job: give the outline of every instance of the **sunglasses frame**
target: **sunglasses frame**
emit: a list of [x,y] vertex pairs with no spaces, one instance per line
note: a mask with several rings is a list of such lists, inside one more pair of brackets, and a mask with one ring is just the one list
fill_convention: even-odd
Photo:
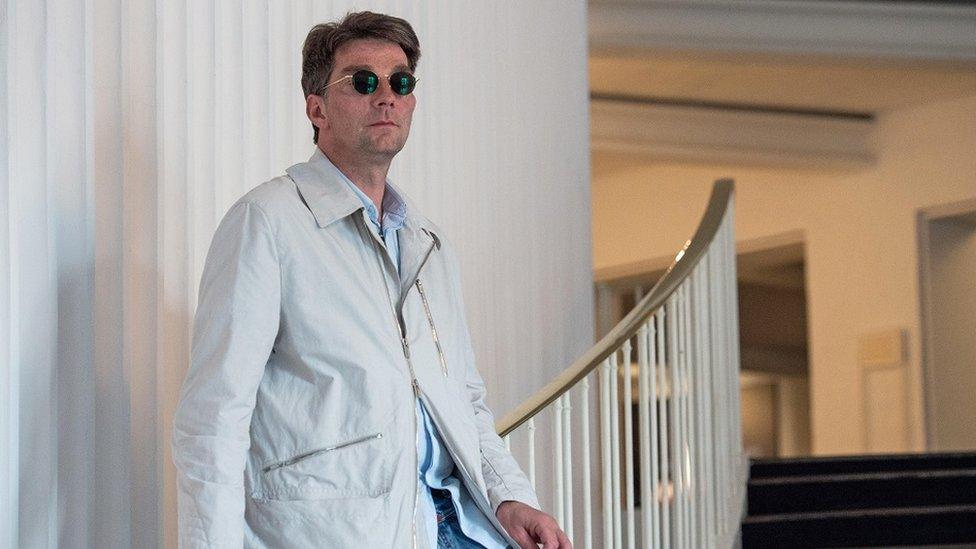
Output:
[[[391,74],[382,75],[382,79],[389,83],[392,91],[396,94],[402,97],[408,96],[414,91],[416,84],[419,80],[412,73],[405,71],[398,71]],[[362,95],[372,95],[379,88],[379,84],[370,92],[361,92],[355,85],[355,76],[361,73],[367,73],[380,80],[380,75],[368,69],[361,69],[352,74],[345,75],[334,81],[325,85],[323,91],[332,86],[348,79],[352,83],[355,90]],[[414,78],[413,84],[408,92],[404,94],[400,94],[396,89],[392,81],[394,76],[399,74],[406,74]]]

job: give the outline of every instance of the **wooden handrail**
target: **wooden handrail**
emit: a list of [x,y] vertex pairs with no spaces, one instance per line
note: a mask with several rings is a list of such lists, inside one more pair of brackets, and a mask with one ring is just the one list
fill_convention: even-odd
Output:
[[696,232],[679,253],[666,272],[650,291],[614,328],[571,365],[545,386],[496,423],[496,430],[500,436],[506,436],[557,399],[595,369],[627,340],[634,336],[646,319],[657,311],[678,288],[705,255],[725,216],[734,193],[734,182],[730,179],[721,179],[714,183],[708,205]]

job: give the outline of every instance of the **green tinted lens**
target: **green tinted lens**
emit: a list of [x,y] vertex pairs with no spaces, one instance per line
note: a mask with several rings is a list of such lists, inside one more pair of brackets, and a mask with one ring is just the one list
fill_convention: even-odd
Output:
[[416,79],[412,74],[405,72],[398,72],[390,75],[390,84],[393,91],[400,95],[409,95],[413,90],[416,83]]
[[355,90],[362,94],[371,94],[376,90],[379,80],[378,76],[373,72],[366,70],[360,70],[353,74],[352,80]]

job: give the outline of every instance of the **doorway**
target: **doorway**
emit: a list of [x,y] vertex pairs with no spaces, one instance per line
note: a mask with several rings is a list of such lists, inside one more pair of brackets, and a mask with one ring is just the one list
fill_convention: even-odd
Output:
[[920,274],[923,378],[925,386],[925,415],[928,450],[937,452],[960,451],[976,451],[976,422],[972,421],[976,391],[976,199],[922,210],[918,215]]
[[750,457],[790,457],[810,455],[809,376],[805,266],[804,246],[801,235],[795,235],[792,239],[784,238],[775,244],[767,240],[742,244],[737,255],[741,365],[740,385],[743,438],[743,447]]
[[[739,327],[741,359],[740,389],[744,449],[752,457],[792,457],[810,455],[811,447],[805,257],[803,235],[799,231],[738,243],[737,248],[737,281],[739,300]],[[636,269],[626,275],[597,281],[597,338],[601,337],[631,310],[663,275],[672,257],[641,263],[642,269]]]

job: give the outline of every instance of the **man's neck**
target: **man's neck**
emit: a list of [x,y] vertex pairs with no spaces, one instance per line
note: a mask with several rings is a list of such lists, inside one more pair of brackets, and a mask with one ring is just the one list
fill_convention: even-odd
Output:
[[390,161],[383,163],[371,163],[344,158],[334,151],[327,152],[320,145],[319,150],[358,188],[373,202],[376,207],[379,219],[382,220],[382,207]]

